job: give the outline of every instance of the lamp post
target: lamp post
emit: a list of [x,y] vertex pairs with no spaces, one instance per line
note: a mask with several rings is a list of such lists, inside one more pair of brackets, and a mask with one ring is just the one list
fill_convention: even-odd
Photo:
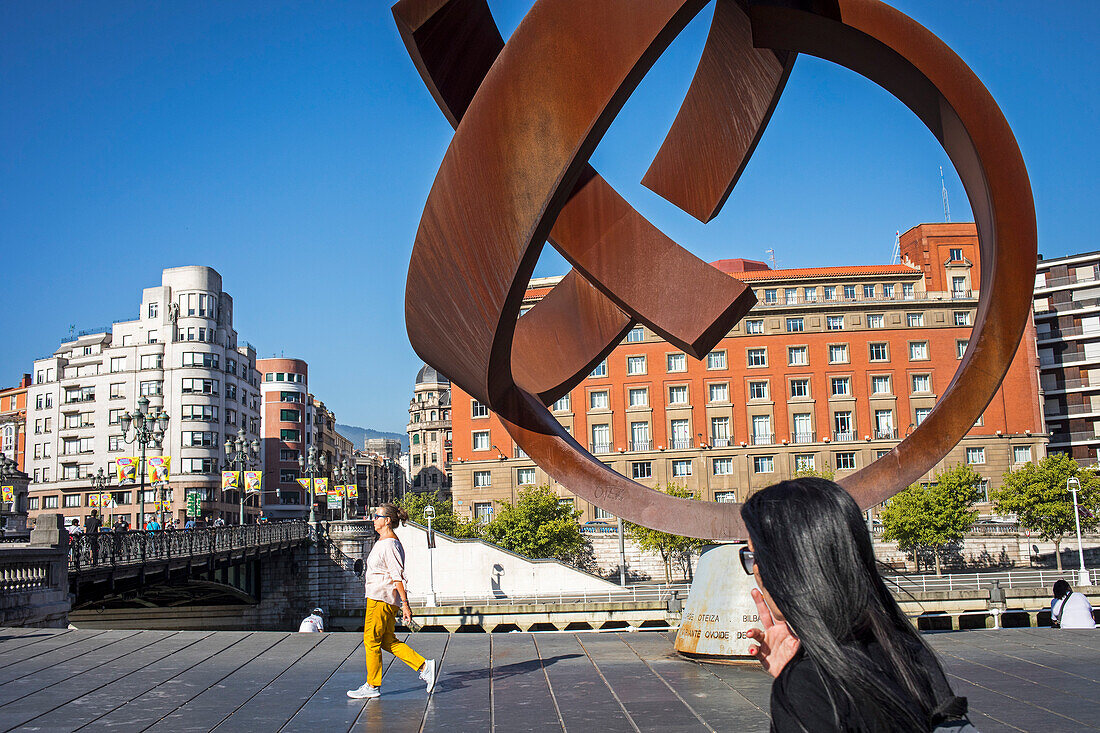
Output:
[[102,500],[103,499],[104,491],[107,487],[110,481],[110,475],[105,473],[101,466],[91,478],[91,482],[98,498],[97,500],[101,510],[106,508]]
[[1075,477],[1070,477],[1067,481],[1067,488],[1070,492],[1073,498],[1074,513],[1078,546],[1080,568],[1078,574],[1078,585],[1083,586],[1087,586],[1092,585],[1089,573],[1085,565],[1082,546],[1082,540],[1078,510],[1077,494],[1080,489],[1080,481]]
[[245,523],[244,511],[245,489],[243,473],[259,455],[260,447],[259,440],[248,441],[245,436],[245,431],[242,426],[238,431],[236,436],[227,436],[224,446],[227,463],[239,472],[239,484],[238,488],[240,509],[239,522],[242,527]]
[[347,521],[348,517],[347,506],[348,500],[346,486],[355,479],[351,464],[346,456],[337,466],[335,470],[336,478],[339,484],[345,486],[344,495],[341,499],[342,515],[342,521]]
[[161,446],[169,421],[169,415],[163,410],[155,415],[149,411],[149,398],[143,395],[137,400],[137,408],[131,413],[123,413],[120,420],[123,441],[129,444],[137,444],[141,451],[139,470],[140,477],[139,490],[140,512],[140,529],[145,527],[144,494],[147,447],[151,445],[155,447]]
[[308,521],[311,524],[317,525],[317,519],[315,509],[315,499],[313,479],[315,473],[318,473],[327,466],[327,457],[322,452],[319,456],[316,446],[310,446],[308,450],[308,455],[299,454],[298,460],[301,473],[307,473],[310,481],[310,509]]
[[435,516],[435,510],[433,504],[429,503],[424,507],[424,515],[427,520],[428,526],[428,549],[429,571],[429,591],[426,596],[426,605],[434,608],[437,604],[436,595],[434,591],[434,574],[432,556],[432,551],[434,547],[434,537],[432,527],[432,522]]

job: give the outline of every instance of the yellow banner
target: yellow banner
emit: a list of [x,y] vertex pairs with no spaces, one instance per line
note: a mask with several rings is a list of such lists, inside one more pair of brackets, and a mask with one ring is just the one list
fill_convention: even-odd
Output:
[[313,480],[314,493],[317,495],[326,495],[328,492],[328,478],[317,478]]
[[358,495],[357,486],[353,485],[347,485],[347,498],[352,499],[357,499]]
[[310,488],[310,479],[306,478],[297,478],[296,480],[302,488],[308,491]]
[[344,498],[345,496],[346,487],[343,485],[338,485],[334,487],[336,495],[340,498]]
[[262,475],[262,471],[244,471],[244,481],[245,491],[251,493],[258,493],[261,491]]
[[4,486],[0,491],[2,494],[0,498],[3,502],[14,503],[14,486]]
[[223,490],[237,488],[239,484],[239,478],[240,472],[236,471],[222,471],[222,478],[221,487]]
[[149,479],[151,484],[165,483],[170,480],[170,456],[151,456],[147,458],[146,463]]
[[137,482],[137,473],[138,465],[140,461],[140,457],[118,457],[116,461],[117,472],[119,484],[123,485]]

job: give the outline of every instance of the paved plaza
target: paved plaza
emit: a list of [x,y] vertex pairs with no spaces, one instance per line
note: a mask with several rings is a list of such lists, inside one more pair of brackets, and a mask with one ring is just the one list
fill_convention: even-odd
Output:
[[[277,731],[550,731],[767,731],[770,677],[755,667],[694,664],[674,654],[670,633],[417,634],[409,641],[426,656],[442,658],[440,681],[430,701],[415,673],[399,662],[388,665],[380,700],[352,701],[344,693],[364,682],[361,636],[350,633],[310,634],[262,632],[0,629],[0,730],[71,731]],[[1071,731],[1100,729],[1100,632],[1020,629],[934,634],[928,637],[945,659],[957,693],[970,697],[973,721],[981,731]]]

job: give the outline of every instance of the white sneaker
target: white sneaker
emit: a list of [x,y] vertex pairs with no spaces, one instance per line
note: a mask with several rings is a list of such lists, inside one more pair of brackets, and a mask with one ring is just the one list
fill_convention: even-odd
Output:
[[380,696],[381,693],[379,688],[371,685],[369,683],[365,683],[355,690],[350,690],[346,693],[349,698],[358,699],[376,698]]
[[429,694],[432,692],[436,682],[436,660],[426,660],[419,673],[419,678],[426,683],[426,690]]

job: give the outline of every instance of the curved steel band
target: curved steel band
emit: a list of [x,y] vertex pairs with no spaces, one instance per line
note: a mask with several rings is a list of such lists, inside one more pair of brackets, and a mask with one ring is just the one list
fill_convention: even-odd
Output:
[[[393,9],[403,38],[427,85],[457,130],[428,197],[410,262],[405,315],[411,342],[419,355],[496,412],[519,446],[552,476],[576,494],[625,519],[676,534],[719,539],[743,537],[738,505],[678,500],[624,478],[590,455],[552,416],[544,406],[574,388],[638,321],[697,358],[711,350],[755,301],[749,288],[693,257],[647,222],[586,164],[589,156],[632,90],[679,31],[707,4],[704,0],[613,0],[579,5],[569,0],[539,0],[505,45],[483,0],[402,0]],[[968,67],[928,30],[878,0],[784,0],[719,0],[698,69],[679,114],[643,182],[658,194],[705,222],[717,214],[751,155],[774,109],[797,53],[808,53],[843,65],[880,84],[915,112],[942,144],[962,178],[976,218],[984,280],[973,334],[959,369],[931,415],[888,455],[841,482],[864,508],[879,503],[928,471],[968,431],[993,396],[1011,362],[1029,315],[1037,247],[1031,187],[1015,139],[994,100]],[[543,242],[548,239],[569,259],[575,269],[521,319],[518,310]],[[420,297],[430,284],[433,298]]]

